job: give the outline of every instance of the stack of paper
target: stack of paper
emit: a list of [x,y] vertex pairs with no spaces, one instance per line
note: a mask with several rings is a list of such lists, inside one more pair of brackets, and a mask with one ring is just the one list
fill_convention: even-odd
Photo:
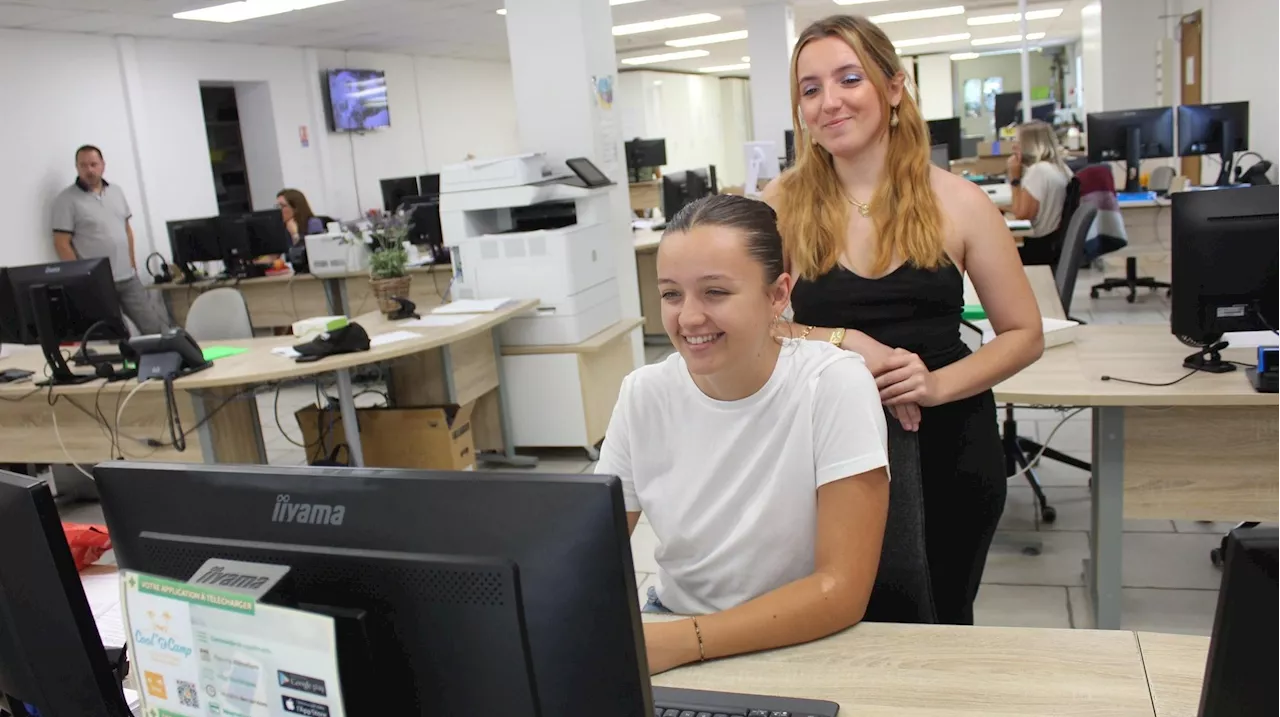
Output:
[[120,591],[118,574],[115,570],[101,571],[97,568],[89,568],[86,572],[81,574],[81,583],[95,620],[100,637],[105,647],[123,647],[126,643],[126,634],[120,604]]

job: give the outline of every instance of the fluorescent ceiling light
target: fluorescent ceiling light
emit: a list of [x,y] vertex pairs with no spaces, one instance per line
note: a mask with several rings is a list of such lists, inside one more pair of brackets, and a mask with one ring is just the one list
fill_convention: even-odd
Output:
[[949,59],[953,61],[959,61],[975,59],[981,56],[979,53],[973,52],[963,52],[949,55]]
[[972,36],[968,33],[953,34],[894,41],[893,44],[896,48],[905,48],[968,40]]
[[236,22],[290,12],[341,1],[342,0],[241,0],[204,8],[176,13],[172,17],[180,19],[227,23]]
[[834,0],[835,4],[840,5],[853,5],[868,4],[887,1],[885,0]]
[[[966,23],[971,26],[978,26],[1011,23],[1019,22],[1022,18],[1019,12],[966,18]],[[1027,21],[1058,18],[1063,12],[1061,8],[1041,10],[1032,10],[1027,12]]]
[[[642,2],[646,0],[610,0],[610,5],[615,6],[631,4]],[[506,16],[507,12],[505,8],[496,10],[497,14]]]
[[666,46],[677,47],[689,47],[747,39],[748,35],[746,30],[735,31],[717,34],[696,37],[684,38],[665,42]]
[[[1005,36],[984,38],[975,39],[971,41],[971,45],[976,46],[980,46],[1021,42],[1024,38],[1020,35]],[[1029,41],[1039,40],[1044,38],[1046,34],[1042,32],[1036,33],[1028,33],[1025,38]]]
[[873,23],[881,24],[904,21],[926,19],[958,15],[964,14],[965,8],[961,5],[883,14],[872,16],[868,19]]
[[635,34],[716,22],[720,20],[720,16],[708,13],[701,13],[690,15],[674,17],[651,21],[614,26],[611,33],[616,36]]
[[699,68],[698,72],[705,73],[714,73],[746,70],[750,68],[750,63],[743,63],[741,64],[736,64]]
[[633,66],[638,65],[645,65],[687,59],[693,59],[707,56],[711,53],[705,50],[686,50],[683,51],[643,56],[624,58],[620,60],[621,64]]

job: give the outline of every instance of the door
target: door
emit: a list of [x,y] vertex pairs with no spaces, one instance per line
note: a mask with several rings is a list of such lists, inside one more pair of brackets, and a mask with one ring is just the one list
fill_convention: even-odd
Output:
[[[1202,15],[1200,10],[1182,17],[1180,25],[1180,40],[1181,82],[1179,103],[1189,105],[1202,103],[1202,82],[1204,71],[1202,59]],[[1181,174],[1189,178],[1192,184],[1200,184],[1201,158],[1197,156],[1181,157]]]

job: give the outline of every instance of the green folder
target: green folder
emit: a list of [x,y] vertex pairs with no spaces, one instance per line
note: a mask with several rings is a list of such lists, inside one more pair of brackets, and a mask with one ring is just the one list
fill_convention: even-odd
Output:
[[203,358],[207,361],[215,361],[222,358],[238,355],[249,351],[245,348],[221,346],[212,346],[203,348]]
[[968,321],[974,321],[986,319],[987,315],[981,305],[975,304],[964,305],[962,309],[962,319]]

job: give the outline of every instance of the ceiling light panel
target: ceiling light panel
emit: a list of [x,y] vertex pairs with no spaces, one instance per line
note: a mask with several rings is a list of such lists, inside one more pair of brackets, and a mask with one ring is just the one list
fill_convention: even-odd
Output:
[[871,16],[870,21],[877,24],[882,24],[905,21],[927,19],[960,15],[964,14],[965,8],[961,5],[890,13]]
[[203,8],[176,13],[172,17],[179,19],[224,23],[232,23],[280,14],[296,10],[300,10],[341,1],[342,0],[241,0]]
[[618,60],[623,65],[635,66],[653,64],[688,59],[693,59],[707,56],[711,53],[705,50],[687,50],[683,51],[625,58]]
[[691,47],[747,39],[749,33],[745,30],[672,40],[665,42],[666,46],[677,47]]
[[928,45],[969,40],[972,36],[968,33],[953,34],[893,41],[893,45],[897,48],[919,47]]
[[[969,17],[966,21],[969,26],[980,26],[1020,22],[1022,16],[1018,13],[1001,14],[973,17]],[[1031,21],[1057,18],[1064,12],[1060,7],[1055,9],[1033,10],[1027,12],[1027,20]]]
[[619,36],[650,32],[716,22],[720,20],[720,16],[708,13],[696,14],[614,26],[612,30],[612,35]]
[[705,73],[715,73],[737,71],[741,71],[750,69],[750,63],[743,63],[741,64],[736,64],[699,68],[698,72]]

